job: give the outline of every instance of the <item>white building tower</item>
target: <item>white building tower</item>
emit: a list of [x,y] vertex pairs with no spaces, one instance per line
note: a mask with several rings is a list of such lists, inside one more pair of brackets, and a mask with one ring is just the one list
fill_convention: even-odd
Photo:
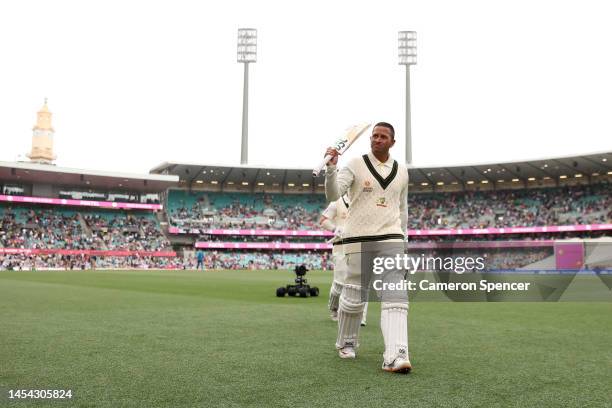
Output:
[[37,122],[33,129],[32,144],[31,152],[28,156],[32,162],[47,164],[52,164],[56,157],[53,152],[53,142],[54,130],[51,124],[52,114],[49,110],[47,104],[47,100],[45,97],[45,102],[43,106],[37,114]]

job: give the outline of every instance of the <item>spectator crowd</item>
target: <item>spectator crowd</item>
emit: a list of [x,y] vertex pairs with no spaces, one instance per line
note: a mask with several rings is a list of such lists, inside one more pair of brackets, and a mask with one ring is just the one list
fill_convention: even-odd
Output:
[[[451,193],[422,193],[409,195],[409,229],[481,228],[612,223],[612,184],[601,183],[596,185],[550,188]],[[74,209],[56,206],[0,204],[0,248],[33,249],[160,251],[171,250],[171,244],[164,234],[155,214],[143,211],[88,209]],[[272,229],[305,230],[321,229],[318,222],[326,203],[323,195],[298,195],[227,193],[173,193],[168,193],[167,214],[170,225],[188,229]],[[195,261],[189,257],[102,257],[47,255],[0,255],[0,269],[35,269],[43,267],[68,269],[111,268],[195,268]],[[328,269],[332,267],[328,251],[278,251],[206,250],[204,260],[205,269],[290,269],[302,263],[311,269]],[[533,240],[606,236],[609,231],[597,232],[463,236],[415,236],[414,241]],[[537,261],[549,256],[547,250],[523,248],[498,252],[491,259],[491,265],[506,268]],[[325,237],[284,237],[218,236],[201,234],[193,238],[204,241],[263,242],[326,242]]]
[[[598,185],[567,187],[451,193],[428,193],[408,194],[409,229],[480,228],[494,227],[499,228],[527,226],[564,225],[607,223],[612,222],[612,185],[604,183]],[[283,198],[284,205],[276,202],[278,195],[256,194],[232,194],[230,199],[217,204],[206,193],[190,196],[174,197],[169,195],[169,220],[173,226],[191,229],[227,228],[242,229],[287,229],[296,230],[319,229],[318,220],[326,205],[324,195],[303,195],[288,202]]]
[[[212,251],[204,251],[204,269],[288,269],[293,270],[295,266],[304,265],[309,269],[328,270],[332,267],[330,253],[326,251],[228,251],[210,250]],[[195,259],[191,259],[187,264],[192,268],[196,267]]]
[[101,269],[185,269],[186,264],[179,257],[124,256],[126,257],[111,256],[61,255],[57,254],[41,255],[15,254],[0,254],[0,270],[78,270]]
[[171,247],[169,242],[161,231],[159,224],[152,214],[136,215],[121,211],[102,213],[90,211],[70,211],[53,208],[40,208],[0,206],[0,247],[24,249],[58,249],[156,251],[166,250]]
[[612,185],[601,184],[599,185],[540,189],[505,190],[485,192],[469,192],[442,194],[417,194],[409,196],[409,229],[463,228],[500,228],[530,226],[567,225],[609,223],[612,219]]

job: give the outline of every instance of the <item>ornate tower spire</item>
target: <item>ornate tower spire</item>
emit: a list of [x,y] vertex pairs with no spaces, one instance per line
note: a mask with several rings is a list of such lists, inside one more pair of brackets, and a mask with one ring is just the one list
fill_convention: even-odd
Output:
[[53,152],[53,142],[54,130],[51,124],[52,114],[49,110],[47,103],[47,97],[45,100],[43,107],[38,111],[36,124],[33,128],[32,145],[31,153],[28,156],[31,161],[46,164],[52,164],[56,157]]

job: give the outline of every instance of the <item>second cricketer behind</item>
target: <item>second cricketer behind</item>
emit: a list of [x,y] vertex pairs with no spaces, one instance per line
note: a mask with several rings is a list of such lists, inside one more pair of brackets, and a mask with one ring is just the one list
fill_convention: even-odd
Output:
[[[335,201],[348,192],[350,205],[342,237],[335,245],[341,245],[346,258],[348,268],[339,301],[337,347],[340,358],[355,358],[361,317],[365,303],[362,298],[361,263],[361,244],[367,242],[403,242],[407,228],[407,215],[408,172],[406,167],[390,157],[389,150],[395,143],[393,126],[385,122],[375,124],[370,138],[371,150],[368,154],[351,159],[344,168],[337,172],[338,152],[332,148],[327,149],[326,154],[333,157],[326,170],[325,189],[327,201]],[[406,292],[405,298],[391,302],[382,300],[381,305],[381,329],[385,345],[382,368],[387,371],[406,373],[412,369],[408,354],[408,300]]]
[[[336,201],[331,202],[323,212],[320,220],[320,224],[324,229],[334,232],[334,236],[330,242],[335,243],[341,240],[346,219],[348,215],[349,203],[347,195],[344,195]],[[332,251],[334,270],[332,283],[329,296],[328,306],[332,320],[337,321],[338,317],[339,298],[341,293],[347,268],[345,256],[340,245],[335,245]],[[362,313],[361,326],[366,326],[367,310],[367,302]]]

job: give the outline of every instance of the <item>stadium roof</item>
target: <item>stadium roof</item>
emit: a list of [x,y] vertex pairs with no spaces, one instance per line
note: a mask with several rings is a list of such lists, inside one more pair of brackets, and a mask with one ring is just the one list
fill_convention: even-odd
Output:
[[176,175],[143,174],[137,174],[78,169],[59,167],[53,165],[25,162],[0,162],[0,180],[6,182],[37,184],[48,184],[72,187],[78,187],[86,189],[93,188],[100,188],[114,191],[145,192],[160,192],[177,185],[179,180]]
[[[514,178],[524,182],[532,179],[584,177],[612,174],[612,152],[557,158],[549,158],[512,162],[434,167],[410,167],[409,171],[411,183],[448,184],[461,184],[490,182],[494,184],[499,180],[510,181]],[[167,174],[176,175],[189,185],[197,182],[225,184],[229,182],[236,184],[242,183],[271,185],[277,183],[281,186],[291,183],[297,185],[305,183],[323,183],[323,176],[312,178],[312,169],[271,167],[248,165],[221,165],[194,163],[165,162],[150,170],[154,174]]]
[[[207,183],[216,182],[222,185],[229,183],[240,184],[244,182],[254,185],[258,183],[265,183],[265,185],[272,185],[277,183],[281,186],[289,184],[300,185],[304,183],[313,183],[312,169],[275,167],[273,166],[266,167],[251,165],[237,165],[239,166],[206,164],[164,162],[150,171],[154,174],[170,174],[179,176],[180,181],[185,181],[188,185],[200,181]],[[318,177],[319,182],[323,184],[323,177]]]
[[509,181],[513,178],[524,182],[530,179],[541,180],[549,177],[553,179],[579,177],[589,177],[593,175],[605,175],[612,170],[612,152],[605,152],[585,155],[554,158],[547,158],[499,163],[488,163],[454,166],[414,168],[409,171],[413,182],[442,182],[446,183],[456,181],[466,183],[470,181],[479,182],[485,181],[494,182],[501,180]]

